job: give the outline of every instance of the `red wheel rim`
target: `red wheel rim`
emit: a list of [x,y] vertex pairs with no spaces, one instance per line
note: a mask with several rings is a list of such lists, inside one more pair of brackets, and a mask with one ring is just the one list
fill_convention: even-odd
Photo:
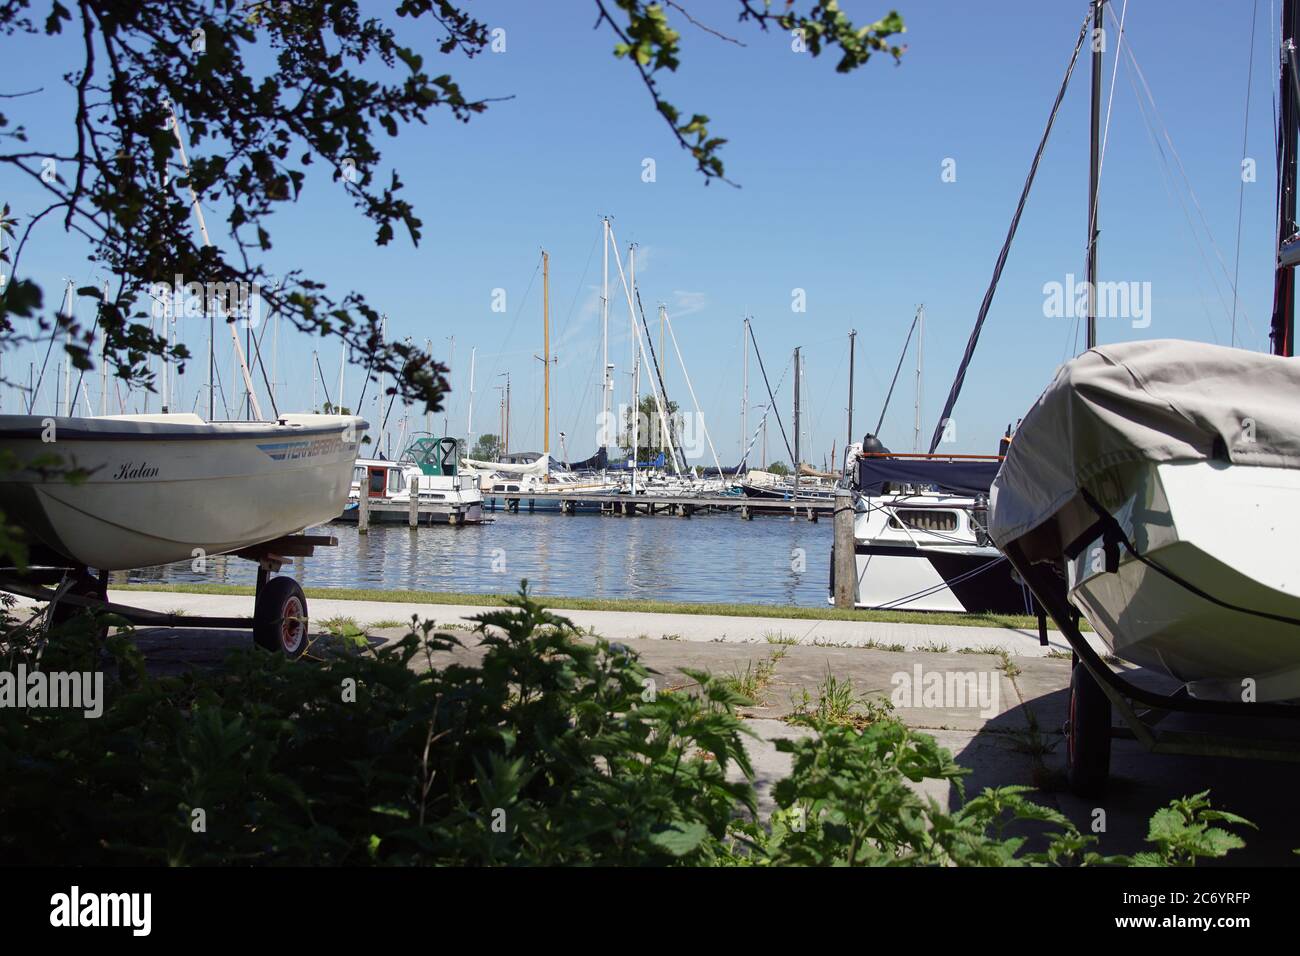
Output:
[[282,613],[280,625],[280,637],[283,650],[287,653],[296,653],[300,648],[303,642],[305,628],[303,619],[305,616],[302,604],[296,596],[292,596],[286,599],[282,607]]

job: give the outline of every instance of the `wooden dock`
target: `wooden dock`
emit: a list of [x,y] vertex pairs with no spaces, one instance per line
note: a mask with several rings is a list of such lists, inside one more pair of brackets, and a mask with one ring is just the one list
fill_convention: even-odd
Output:
[[834,498],[788,500],[726,495],[696,496],[575,493],[542,496],[485,494],[484,505],[491,511],[501,510],[511,513],[557,510],[562,514],[574,515],[580,512],[631,517],[640,515],[689,517],[714,512],[738,512],[743,520],[751,520],[757,515],[785,515],[817,522],[820,517],[833,515],[835,505]]

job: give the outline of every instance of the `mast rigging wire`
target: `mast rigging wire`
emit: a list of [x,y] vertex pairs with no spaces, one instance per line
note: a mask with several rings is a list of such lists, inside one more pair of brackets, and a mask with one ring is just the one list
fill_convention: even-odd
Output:
[[1083,22],[1062,83],[1050,112],[1047,124],[1034,157],[1007,234],[995,265],[993,275],[984,297],[955,380],[951,388],[930,443],[929,452],[933,454],[943,436],[944,427],[960,394],[968,366],[972,358],[1014,238],[1038,168],[1087,33],[1092,13],[1091,8]]
[[[1240,178],[1237,230],[1233,280],[1233,301],[1230,336],[1230,346],[1235,346],[1236,317],[1238,302],[1238,287],[1244,205],[1244,194],[1245,178],[1243,174]],[[1250,31],[1245,104],[1245,119],[1243,125],[1242,148],[1242,164],[1244,168],[1248,143],[1249,120],[1252,82],[1258,0],[1254,0],[1252,7],[1252,18]]]

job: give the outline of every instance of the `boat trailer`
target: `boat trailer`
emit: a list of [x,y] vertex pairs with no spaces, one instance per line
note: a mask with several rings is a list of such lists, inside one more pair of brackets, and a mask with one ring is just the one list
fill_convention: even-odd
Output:
[[35,564],[24,570],[12,567],[0,568],[0,590],[47,604],[47,625],[57,627],[87,610],[116,616],[135,626],[251,630],[258,646],[298,659],[308,645],[309,623],[307,600],[301,587],[292,577],[274,576],[291,558],[312,556],[316,547],[336,547],[338,539],[331,535],[292,534],[228,553],[257,563],[253,617],[218,617],[169,614],[108,601],[108,573],[73,564]]
[[[1081,796],[1096,796],[1104,790],[1109,774],[1112,739],[1134,739],[1154,753],[1300,762],[1300,732],[1278,739],[1256,736],[1162,729],[1157,725],[1173,713],[1237,719],[1300,721],[1300,706],[1284,703],[1204,700],[1193,698],[1184,686],[1171,695],[1140,687],[1116,673],[1094,649],[1079,628],[1080,614],[1068,601],[1065,581],[1050,564],[1029,562],[1019,541],[1012,541],[1003,551],[1038,603],[1039,639],[1046,644],[1046,616],[1050,616],[1072,647],[1073,658],[1067,723],[1065,729],[1069,789]],[[1125,727],[1112,727],[1112,710],[1118,713]]]

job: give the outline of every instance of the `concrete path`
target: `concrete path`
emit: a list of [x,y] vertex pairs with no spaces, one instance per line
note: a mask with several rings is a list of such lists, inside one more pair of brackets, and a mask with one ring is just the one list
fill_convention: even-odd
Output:
[[[998,648],[1015,656],[1036,657],[1069,652],[1069,645],[1057,631],[1049,631],[1049,647],[1041,647],[1035,630],[995,627],[887,623],[856,621],[823,621],[806,619],[574,610],[557,610],[583,629],[590,629],[608,639],[665,638],[697,643],[766,643],[772,639],[809,645],[918,650],[987,650]],[[407,621],[413,615],[447,626],[459,626],[490,608],[461,605],[416,604],[310,598],[309,614],[316,623],[336,617],[351,618],[363,627],[380,621]],[[130,590],[109,592],[110,601],[158,611],[182,610],[191,615],[224,616],[252,616],[252,597]],[[1103,651],[1099,639],[1093,645]]]

